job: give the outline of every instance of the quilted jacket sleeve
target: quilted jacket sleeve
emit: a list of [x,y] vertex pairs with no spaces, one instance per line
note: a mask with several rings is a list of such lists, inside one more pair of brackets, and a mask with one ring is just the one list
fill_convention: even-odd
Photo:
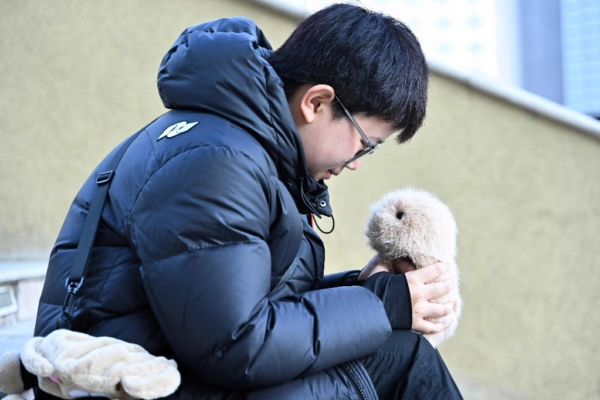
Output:
[[172,158],[151,176],[138,196],[128,221],[131,239],[142,262],[142,278],[151,307],[180,363],[209,384],[234,388],[254,388],[279,384],[301,375],[323,370],[346,361],[374,353],[391,333],[389,323],[379,299],[366,289],[358,286],[318,290],[276,301],[267,300],[271,277],[271,258],[267,243],[273,195],[263,168],[247,156],[227,147],[210,146],[190,149]]

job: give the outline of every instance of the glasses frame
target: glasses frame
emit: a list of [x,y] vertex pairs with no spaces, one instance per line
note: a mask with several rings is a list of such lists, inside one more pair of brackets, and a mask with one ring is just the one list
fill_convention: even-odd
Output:
[[380,144],[378,143],[374,145],[368,138],[364,131],[360,127],[354,118],[336,95],[335,98],[342,108],[346,115],[357,130],[366,144],[366,148],[358,152],[350,159],[344,163],[344,167],[345,166],[368,154],[372,154],[374,151],[380,147]]

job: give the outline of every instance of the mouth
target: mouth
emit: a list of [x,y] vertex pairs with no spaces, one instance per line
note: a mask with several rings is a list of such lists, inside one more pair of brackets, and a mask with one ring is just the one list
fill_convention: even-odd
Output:
[[333,170],[327,170],[323,172],[319,173],[323,176],[322,177],[321,179],[326,180],[330,179],[334,176],[338,176],[341,172],[342,171],[336,172],[336,171],[332,169]]

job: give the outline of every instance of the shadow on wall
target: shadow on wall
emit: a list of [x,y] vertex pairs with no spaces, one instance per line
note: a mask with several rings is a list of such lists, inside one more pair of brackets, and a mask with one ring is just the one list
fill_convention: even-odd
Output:
[[4,3],[0,15],[0,50],[3,56],[0,78],[0,99],[2,144],[0,152],[0,260],[29,259],[46,259],[71,202],[80,186],[96,165],[114,146],[165,111],[156,89],[156,77],[163,55],[184,29],[201,22],[227,16],[243,15],[255,20],[268,36],[273,46],[280,45],[297,24],[297,20],[277,13],[254,3],[240,0],[179,0],[151,3],[141,0],[73,3],[67,0],[58,0],[47,4],[29,0]]

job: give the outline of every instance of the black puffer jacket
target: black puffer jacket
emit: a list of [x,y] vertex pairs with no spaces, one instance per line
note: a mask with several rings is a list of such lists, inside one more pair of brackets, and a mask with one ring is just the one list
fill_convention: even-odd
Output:
[[[78,297],[73,329],[99,336],[110,336],[142,345],[151,353],[176,358],[183,375],[183,384],[173,398],[225,398],[230,389],[250,393],[247,398],[361,398],[347,374],[350,368],[359,377],[365,371],[352,364],[343,371],[339,365],[375,352],[389,336],[391,328],[381,301],[366,288],[355,286],[316,290],[323,276],[324,252],[321,240],[307,223],[307,213],[331,214],[326,186],[315,181],[307,172],[303,151],[280,80],[265,59],[272,49],[260,30],[250,20],[239,18],[214,21],[186,29],[163,59],[158,76],[159,93],[166,107],[172,109],[145,128],[125,154],[112,183],[92,256],[90,268]],[[75,198],[53,250],[37,319],[35,335],[46,335],[54,329],[65,298],[65,285],[94,190],[96,176],[106,169],[111,153],[89,178]],[[277,292],[269,294],[292,262],[296,266],[291,279]],[[186,132],[160,136],[180,121],[190,124]]]

